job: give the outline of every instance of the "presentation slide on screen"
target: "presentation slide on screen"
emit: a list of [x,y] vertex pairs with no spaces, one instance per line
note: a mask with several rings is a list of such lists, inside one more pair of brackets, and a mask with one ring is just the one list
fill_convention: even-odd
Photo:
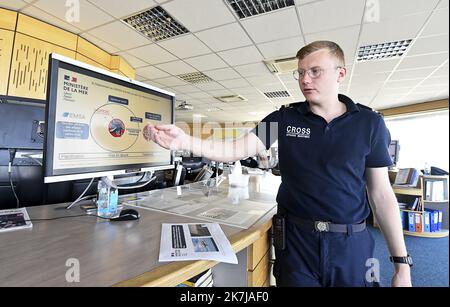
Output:
[[164,149],[149,139],[149,124],[171,124],[172,106],[170,99],[155,95],[60,68],[58,75],[58,87],[56,109],[54,156],[54,170],[87,167],[97,167],[115,165],[150,163],[164,164],[170,162],[171,158],[170,151]]

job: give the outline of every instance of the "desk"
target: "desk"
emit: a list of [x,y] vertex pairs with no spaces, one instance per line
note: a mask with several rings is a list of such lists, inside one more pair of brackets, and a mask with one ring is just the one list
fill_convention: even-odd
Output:
[[[189,261],[166,263],[158,262],[161,227],[161,223],[199,223],[199,219],[189,218],[152,210],[138,209],[142,217],[138,221],[111,222],[93,217],[80,217],[40,222],[33,222],[33,229],[0,233],[0,286],[173,286],[209,268],[218,265],[213,261]],[[267,278],[261,282],[265,275],[259,271],[268,269],[268,239],[267,232],[271,226],[271,218],[275,211],[275,207],[249,228],[245,229],[222,225],[223,229],[239,259],[246,260],[244,273],[247,278],[247,285],[267,286]],[[31,219],[51,218],[68,215],[68,211],[64,210],[64,204],[27,208]],[[78,259],[80,266],[80,283],[70,283],[66,282],[66,273],[71,267],[66,266],[67,259]],[[268,176],[251,178],[249,189],[257,194],[262,183],[272,181],[271,186],[276,188],[281,182],[280,177]],[[70,211],[70,215],[82,214],[81,209],[75,208]],[[272,194],[274,204],[276,194]]]

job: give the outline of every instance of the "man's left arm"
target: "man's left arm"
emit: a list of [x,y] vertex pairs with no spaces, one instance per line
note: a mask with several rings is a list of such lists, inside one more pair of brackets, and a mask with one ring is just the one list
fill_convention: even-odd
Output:
[[[386,167],[380,168],[366,168],[367,191],[372,209],[388,246],[391,256],[407,256],[407,252],[404,240],[399,210],[397,200],[389,181],[388,171]],[[392,281],[392,286],[396,287],[407,286],[411,286],[410,268],[408,264],[395,263],[395,272]]]

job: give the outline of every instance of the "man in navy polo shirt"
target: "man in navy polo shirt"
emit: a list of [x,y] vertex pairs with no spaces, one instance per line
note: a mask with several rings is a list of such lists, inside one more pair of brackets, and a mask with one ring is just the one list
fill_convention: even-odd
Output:
[[389,181],[387,169],[392,163],[388,150],[390,135],[381,116],[364,106],[355,103],[345,95],[338,95],[339,85],[346,77],[346,73],[343,50],[336,44],[328,41],[318,41],[303,47],[298,53],[298,70],[293,73],[307,101],[281,108],[265,117],[257,128],[242,138],[231,142],[204,141],[185,135],[182,130],[173,125],[151,127],[152,139],[163,147],[174,150],[187,150],[215,161],[234,161],[257,154],[269,148],[278,139],[279,161],[282,180],[277,197],[278,213],[274,221],[274,225],[284,225],[284,235],[275,235],[276,257],[274,272],[278,286],[371,286],[373,281],[369,269],[377,262],[373,258],[374,241],[366,228],[365,221],[370,212],[366,197],[367,190],[375,216],[385,237],[396,270],[392,280],[392,286],[411,286],[410,269],[411,262],[405,247],[397,202]]

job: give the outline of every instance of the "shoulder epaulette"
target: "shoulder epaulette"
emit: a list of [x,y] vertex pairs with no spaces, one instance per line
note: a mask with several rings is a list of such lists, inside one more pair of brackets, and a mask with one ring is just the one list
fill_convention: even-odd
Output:
[[295,102],[297,103],[293,103],[286,105],[282,106],[284,107],[289,108],[296,108],[303,102]]
[[372,108],[365,105],[363,105],[359,103],[357,103],[357,106],[361,108],[368,109],[366,110],[374,111]]

